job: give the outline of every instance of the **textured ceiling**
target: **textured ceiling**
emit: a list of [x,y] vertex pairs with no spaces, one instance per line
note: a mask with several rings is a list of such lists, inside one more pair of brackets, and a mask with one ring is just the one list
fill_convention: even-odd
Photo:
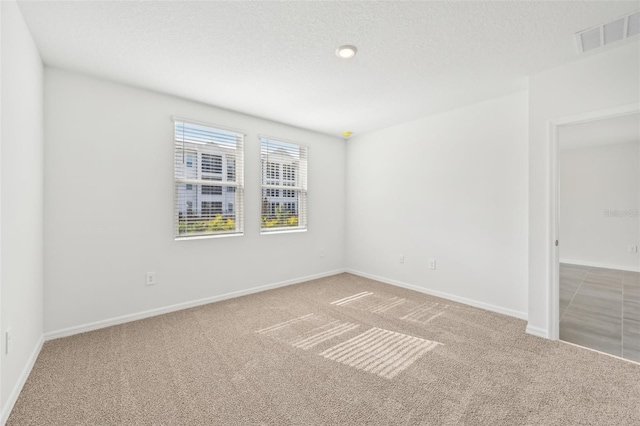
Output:
[[[529,74],[577,59],[573,33],[602,23],[639,8],[639,1],[566,2],[514,1],[482,2],[359,2],[258,2],[254,1],[210,2],[31,1],[18,3],[46,64],[122,82],[334,135],[350,130],[356,135],[524,88]],[[342,43],[358,46],[358,55],[350,61],[338,59],[333,52]]]
[[573,149],[623,143],[640,142],[640,114],[635,113],[617,117],[564,126],[559,127],[559,141],[560,149]]

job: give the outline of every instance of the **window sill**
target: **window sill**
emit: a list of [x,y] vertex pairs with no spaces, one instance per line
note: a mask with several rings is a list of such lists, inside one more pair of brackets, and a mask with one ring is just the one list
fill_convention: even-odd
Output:
[[298,228],[292,229],[280,228],[278,229],[271,230],[269,231],[261,230],[260,234],[263,235],[279,234],[296,233],[300,233],[307,232],[307,228]]
[[227,234],[221,234],[205,235],[183,236],[174,237],[174,241],[199,240],[204,239],[226,238],[231,237],[240,237],[244,235],[244,233],[229,233]]

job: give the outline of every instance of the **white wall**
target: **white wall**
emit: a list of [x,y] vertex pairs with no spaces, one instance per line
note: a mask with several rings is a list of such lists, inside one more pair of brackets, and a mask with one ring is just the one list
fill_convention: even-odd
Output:
[[[351,139],[347,143],[347,265],[351,270],[384,280],[451,297],[508,314],[525,317],[527,306],[527,157],[528,97],[526,92],[520,92],[403,124]],[[429,270],[427,264],[430,257],[437,260],[437,270]],[[400,254],[405,255],[405,263],[399,263]]]
[[[177,98],[46,67],[45,75],[45,331],[50,332],[149,310],[338,270],[344,268],[344,170],[345,148],[343,140]],[[245,130],[247,135],[245,145],[245,236],[182,241],[173,240],[173,115]],[[309,231],[304,233],[260,235],[260,151],[258,133],[298,141],[309,146]],[[145,287],[146,271],[156,271],[158,285]],[[323,258],[318,255],[321,248],[326,252]]]
[[549,314],[551,307],[550,299],[551,259],[554,248],[554,238],[551,234],[551,220],[550,201],[551,193],[550,170],[551,166],[550,155],[549,124],[551,120],[569,116],[638,102],[640,98],[640,49],[638,41],[611,50],[583,58],[574,62],[531,76],[529,95],[529,263],[529,331],[546,337],[550,331]]
[[[640,179],[640,159],[639,142],[560,150],[560,238],[562,242],[560,249],[561,262],[629,270],[638,270],[638,253],[629,253],[628,246],[632,244],[637,245],[640,230],[638,217],[631,214],[639,209]],[[612,211],[629,212],[629,215],[605,215],[606,210]],[[562,149],[562,127],[560,133],[560,145]]]
[[[1,24],[2,79],[1,90],[1,187],[2,200],[1,211],[1,271],[0,275],[2,339],[1,352],[1,388],[0,405],[3,417],[7,415],[21,386],[21,382],[30,369],[31,358],[41,341],[43,327],[42,306],[43,288],[43,182],[43,68],[41,59],[17,5],[12,1],[1,1],[0,6],[2,11]],[[13,332],[13,348],[10,354],[6,354],[4,331],[10,327]]]

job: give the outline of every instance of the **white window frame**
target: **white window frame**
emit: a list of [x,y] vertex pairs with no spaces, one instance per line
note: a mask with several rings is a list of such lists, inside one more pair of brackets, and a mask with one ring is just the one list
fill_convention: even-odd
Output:
[[[174,168],[174,240],[182,240],[236,236],[244,236],[244,146],[245,132],[240,130],[199,121],[173,116]],[[204,202],[219,202],[215,199],[206,199],[205,196],[224,196],[229,193],[223,188],[221,194],[201,194],[203,185],[229,188],[234,188],[235,194],[232,200],[222,201],[223,212],[228,201],[233,204],[233,212],[226,212],[227,216],[232,215],[236,229],[230,230],[184,232],[190,223],[211,221],[211,218],[193,217],[188,216],[183,212],[181,217],[181,205],[191,203],[196,212],[191,214],[202,216],[200,205]],[[221,172],[202,173],[201,154],[217,155],[212,153],[213,147],[232,152],[231,158],[223,154]],[[177,128],[181,124],[203,127],[211,131],[211,136],[220,133],[207,142],[200,142],[187,139],[184,134],[179,138]],[[196,161],[188,168],[197,170],[195,177],[187,175],[186,153],[198,148],[203,147],[196,157]],[[228,181],[227,167],[232,157],[235,163],[235,181]],[[193,193],[195,200],[188,199],[186,193]],[[186,185],[192,185],[193,190],[186,192]],[[229,140],[229,134],[235,135],[235,145],[232,141],[233,136]],[[214,177],[226,180],[211,180]],[[181,192],[181,185],[185,190]],[[181,194],[185,199],[180,198]]]
[[[308,146],[295,141],[264,135],[259,135],[261,179],[261,188],[260,193],[261,199],[260,229],[262,235],[278,233],[299,232],[306,232],[308,228],[308,156],[309,150]],[[279,197],[273,197],[280,201],[274,201],[270,197],[266,200],[270,210],[272,203],[276,202],[280,205],[290,204],[294,202],[295,197],[283,197],[284,191],[293,191],[298,194],[296,215],[298,219],[298,226],[289,226],[263,227],[263,213],[262,208],[265,201],[264,191],[272,191],[278,190]],[[285,163],[279,163],[277,179],[268,173],[269,156],[265,156],[265,150],[263,145],[265,142],[278,143],[285,145],[292,145],[298,148],[299,152],[298,163],[297,167],[294,166],[294,181],[284,180],[284,167]]]

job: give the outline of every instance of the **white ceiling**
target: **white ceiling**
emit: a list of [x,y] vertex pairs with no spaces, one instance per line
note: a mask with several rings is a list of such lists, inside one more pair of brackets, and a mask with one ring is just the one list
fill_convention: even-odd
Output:
[[560,149],[573,149],[634,142],[640,142],[640,114],[636,113],[611,118],[564,126],[559,127],[559,143]]
[[[611,20],[639,8],[639,1],[596,1],[398,2],[324,1],[304,2],[220,1],[203,2],[165,1],[161,2],[117,1],[21,1],[20,7],[46,64],[202,102],[338,136],[346,130],[359,134],[525,88],[528,75],[578,58],[573,33]],[[350,61],[338,59],[333,52],[342,43],[358,46],[358,55]]]

